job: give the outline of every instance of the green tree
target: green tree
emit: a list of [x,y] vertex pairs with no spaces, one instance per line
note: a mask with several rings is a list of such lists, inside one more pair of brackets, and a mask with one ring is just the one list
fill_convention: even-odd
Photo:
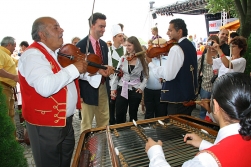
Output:
[[244,56],[243,56],[246,60],[246,64],[245,73],[250,74],[251,72],[251,33],[248,39],[248,47],[246,52]]
[[26,158],[24,156],[23,152],[24,150],[22,146],[17,142],[15,138],[14,133],[15,128],[11,120],[11,119],[7,113],[7,109],[6,100],[4,95],[2,92],[2,88],[0,84],[0,128],[0,156],[0,166],[3,167],[26,167],[28,166]]
[[239,33],[244,37],[248,38],[251,33],[251,10],[251,0],[208,0],[208,3],[206,7],[209,11],[211,13],[215,13],[223,11],[223,9],[227,12],[238,17],[240,21],[240,28]]

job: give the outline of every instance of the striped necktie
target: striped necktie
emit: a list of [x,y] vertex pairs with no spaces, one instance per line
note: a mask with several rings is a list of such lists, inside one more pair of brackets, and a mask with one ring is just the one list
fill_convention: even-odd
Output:
[[[98,41],[96,41],[96,55],[97,55],[101,58],[102,62],[103,65],[103,59],[101,51],[100,46]],[[106,79],[104,78],[106,77],[102,76],[101,83],[102,84],[104,84]]]
[[102,55],[99,43],[100,42],[96,41],[96,55],[98,55],[101,59],[103,62],[102,58]]

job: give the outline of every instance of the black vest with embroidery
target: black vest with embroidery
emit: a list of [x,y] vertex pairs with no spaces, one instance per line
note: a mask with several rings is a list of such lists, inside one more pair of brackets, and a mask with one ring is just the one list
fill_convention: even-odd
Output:
[[185,39],[178,43],[179,47],[180,46],[184,53],[184,61],[182,66],[174,80],[164,82],[163,85],[161,95],[161,101],[174,102],[178,102],[177,103],[186,101],[193,100],[196,98],[197,85],[197,56],[196,51],[193,45],[188,39]]

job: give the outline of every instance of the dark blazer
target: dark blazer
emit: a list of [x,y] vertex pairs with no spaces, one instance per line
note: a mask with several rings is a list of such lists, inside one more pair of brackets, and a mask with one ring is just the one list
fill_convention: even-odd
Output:
[[[99,92],[98,88],[94,88],[90,85],[88,81],[82,80],[80,78],[79,83],[80,91],[80,95],[84,102],[89,105],[94,105],[98,106]],[[100,47],[102,52],[103,60],[103,65],[107,65],[108,63],[108,48],[106,42],[100,39],[99,38]],[[78,42],[76,46],[80,49],[82,53],[86,53],[86,48],[88,36]],[[109,83],[109,80],[110,79],[106,78],[106,83],[107,91],[108,97],[110,93]],[[91,43],[89,40],[89,47],[88,52],[90,53],[94,53],[94,51]]]

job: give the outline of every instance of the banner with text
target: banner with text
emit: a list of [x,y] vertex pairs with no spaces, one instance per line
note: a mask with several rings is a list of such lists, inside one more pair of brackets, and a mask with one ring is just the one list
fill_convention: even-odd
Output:
[[[221,20],[212,20],[214,21],[209,21],[209,32],[221,31],[220,30],[221,25],[222,27],[221,23]],[[231,19],[227,19],[227,23],[237,20],[237,18],[229,18]]]

